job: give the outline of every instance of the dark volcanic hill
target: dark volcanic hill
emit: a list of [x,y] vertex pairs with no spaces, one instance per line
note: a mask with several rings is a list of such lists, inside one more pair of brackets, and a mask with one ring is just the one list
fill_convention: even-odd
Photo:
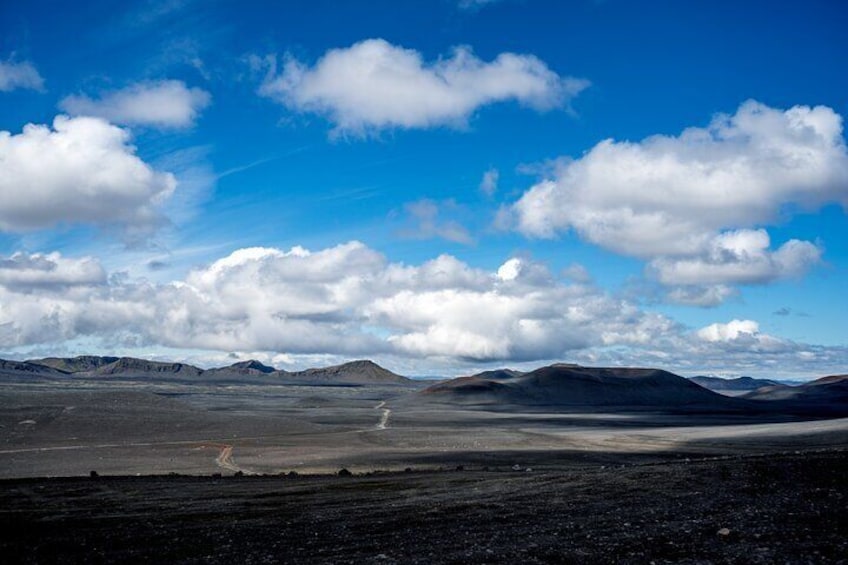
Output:
[[820,378],[810,382],[806,384],[810,386],[830,385],[836,383],[845,383],[848,379],[848,374],[843,374],[839,375],[833,375]]
[[479,377],[463,377],[428,387],[420,393],[435,400],[452,401],[466,403],[490,403],[543,406],[594,406],[678,408],[683,407],[733,408],[743,404],[708,390],[684,378],[665,371],[652,369],[612,368],[594,368],[569,365],[554,365],[504,380],[492,380]]
[[409,379],[396,374],[384,368],[369,360],[358,360],[339,365],[323,368],[316,368],[290,373],[280,372],[287,381],[310,384],[334,383],[339,384],[409,384],[413,382]]
[[510,379],[524,375],[525,373],[520,371],[505,368],[503,369],[484,371],[471,376],[478,378],[490,380],[505,380]]
[[202,372],[205,377],[259,376],[281,373],[272,367],[265,365],[258,361],[252,360],[239,362],[225,367],[209,369]]
[[706,376],[696,376],[688,379],[705,388],[715,391],[751,391],[768,386],[783,386],[780,382],[764,379],[757,379],[745,376],[736,378],[725,378]]
[[42,376],[65,377],[68,373],[51,367],[28,361],[13,361],[0,359],[0,374],[16,376]]
[[799,386],[789,387],[781,385],[761,388],[744,396],[745,399],[765,401],[781,402],[785,405],[795,406],[802,408],[844,411],[848,414],[848,375],[834,375],[821,378]]
[[432,385],[421,391],[422,394],[467,397],[470,399],[483,399],[487,397],[495,398],[508,396],[515,391],[506,384],[497,380],[492,380],[476,376],[470,376],[460,377]]
[[28,362],[53,368],[65,372],[72,373],[92,371],[105,365],[113,363],[120,359],[117,357],[106,357],[85,355],[69,358],[64,358],[50,357],[41,359],[29,360]]
[[196,377],[202,374],[203,370],[199,368],[188,364],[151,361],[147,360],[127,357],[122,357],[112,362],[98,367],[92,371],[87,372],[90,374],[103,376],[122,375],[131,376],[158,375],[164,374],[190,377]]

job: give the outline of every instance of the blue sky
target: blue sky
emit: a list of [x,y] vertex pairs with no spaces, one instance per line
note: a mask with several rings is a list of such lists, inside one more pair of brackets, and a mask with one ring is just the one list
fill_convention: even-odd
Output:
[[808,377],[843,371],[848,363],[848,292],[848,159],[842,118],[848,114],[847,39],[848,10],[838,2],[738,2],[475,0],[340,2],[215,2],[150,0],[142,2],[5,3],[0,6],[0,356],[13,358],[90,353],[120,353],[217,365],[252,356],[286,369],[367,357],[405,374],[461,374],[493,366],[531,366],[556,360],[595,364],[652,365],[679,372]]

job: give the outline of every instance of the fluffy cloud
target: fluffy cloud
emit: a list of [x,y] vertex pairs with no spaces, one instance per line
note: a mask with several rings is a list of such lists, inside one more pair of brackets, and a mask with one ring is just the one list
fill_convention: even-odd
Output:
[[654,136],[637,143],[603,140],[582,157],[559,166],[555,178],[535,185],[514,205],[518,229],[529,236],[548,237],[572,228],[587,240],[620,253],[642,257],[693,254],[705,249],[718,231],[765,223],[776,218],[784,205],[797,205],[810,210],[833,200],[848,205],[848,154],[842,134],[842,118],[830,108],[799,106],[784,111],[752,101],[742,104],[734,115],[717,115],[707,128],[688,128],[679,137]]
[[727,323],[715,323],[700,329],[694,335],[703,342],[713,345],[720,344],[720,349],[724,351],[735,351],[778,353],[789,351],[796,352],[801,349],[797,344],[761,332],[759,325],[756,321],[734,319]]
[[848,157],[840,116],[828,107],[797,106],[783,111],[750,100],[740,106],[735,115],[717,115],[707,128],[689,128],[678,136],[654,136],[637,143],[604,140],[579,159],[558,162],[553,176],[530,188],[510,209],[515,228],[529,237],[550,237],[567,230],[575,230],[583,239],[621,254],[652,259],[649,270],[665,284],[710,284],[759,283],[800,274],[819,261],[821,251],[812,243],[793,240],[770,252],[767,232],[749,228],[776,220],[789,207],[814,209],[832,201],[848,205]]
[[808,241],[790,240],[773,252],[769,252],[770,240],[766,230],[741,230],[722,233],[713,239],[703,255],[689,258],[659,258],[649,263],[649,268],[660,282],[669,285],[710,285],[724,283],[761,284],[785,277],[799,276],[820,261],[821,249]]
[[[414,266],[395,264],[357,241],[314,252],[297,247],[287,251],[270,248],[245,248],[191,273],[184,280],[162,285],[112,278],[105,282],[100,266],[86,259],[73,263],[58,256],[14,256],[0,273],[0,325],[6,329],[0,348],[84,336],[108,337],[114,332],[137,343],[214,350],[276,351],[285,353],[370,355],[389,353],[410,357],[435,356],[452,359],[533,359],[555,357],[583,347],[616,343],[641,343],[658,338],[653,332],[665,330],[667,321],[643,313],[591,287],[557,282],[544,266],[514,257],[494,273],[475,269],[448,255]],[[15,280],[6,270],[68,283],[44,285],[38,293],[28,293],[21,274]]]
[[182,81],[172,80],[156,81],[133,84],[123,89],[103,93],[98,100],[83,95],[69,96],[61,101],[60,108],[72,115],[81,115],[101,117],[111,122],[126,125],[138,125],[162,128],[184,128],[192,126],[202,110],[209,105],[211,98],[210,93],[198,88],[188,88]]
[[219,352],[242,351],[311,358],[390,357],[408,366],[425,363],[455,368],[482,363],[537,362],[556,359],[599,364],[651,365],[682,371],[780,367],[783,372],[797,367],[824,372],[848,361],[848,350],[793,343],[760,332],[757,322],[739,319],[690,331],[665,316],[644,311],[589,284],[575,284],[556,277],[543,265],[514,256],[493,272],[474,268],[447,254],[415,266],[394,263],[359,242],[352,242],[323,250],[244,248],[190,273],[182,280],[161,284],[106,275],[96,260],[65,258],[57,254],[18,254],[0,261],[0,345],[1,349],[54,345],[58,347],[69,340],[101,341],[107,351],[127,347],[166,347]]
[[25,231],[46,228],[60,224],[89,223],[105,226],[121,226],[129,233],[145,232],[162,221],[158,208],[175,190],[176,182],[172,175],[155,170],[135,155],[135,148],[129,144],[129,133],[99,118],[56,116],[52,126],[28,124],[19,135],[0,130],[0,161],[4,173],[0,178],[0,230]]
[[106,282],[106,273],[99,263],[93,258],[72,259],[64,258],[59,253],[41,254],[37,253],[31,255],[19,252],[7,258],[0,258],[0,285],[17,291],[26,292],[47,288],[102,284]]
[[540,111],[563,107],[589,84],[585,80],[559,76],[535,56],[503,53],[490,63],[479,60],[468,47],[459,47],[449,56],[428,64],[417,51],[393,45],[382,39],[368,39],[346,48],[330,50],[311,67],[289,56],[278,73],[275,59],[269,58],[270,69],[258,92],[273,99],[294,111],[322,114],[335,124],[335,133],[363,134],[375,130],[399,128],[460,127],[465,125],[474,111],[487,104],[512,100]]
[[17,89],[28,89],[40,91],[44,89],[44,80],[32,64],[26,61],[17,63],[10,60],[8,61],[0,61],[0,92],[8,92]]
[[749,320],[737,320],[735,319],[728,323],[715,323],[705,327],[697,331],[697,336],[704,341],[713,342],[724,342],[737,340],[746,336],[751,337],[759,333],[759,323]]

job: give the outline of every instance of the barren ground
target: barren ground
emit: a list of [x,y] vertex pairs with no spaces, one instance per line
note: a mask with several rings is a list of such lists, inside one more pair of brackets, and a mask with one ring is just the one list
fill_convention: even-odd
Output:
[[[404,387],[202,386],[163,382],[119,382],[57,383],[6,382],[0,390],[0,479],[0,548],[4,562],[72,562],[161,561],[194,562],[592,562],[847,562],[848,548],[848,419],[806,421],[630,411],[575,410],[569,413],[415,404]],[[334,476],[343,467],[353,471],[354,477]]]
[[349,477],[152,477],[7,480],[0,482],[0,547],[6,563],[90,562],[389,563],[559,563],[563,562],[802,563],[844,563],[848,554],[848,457],[845,451],[832,451],[624,466],[582,467],[552,472],[497,470],[418,472]]

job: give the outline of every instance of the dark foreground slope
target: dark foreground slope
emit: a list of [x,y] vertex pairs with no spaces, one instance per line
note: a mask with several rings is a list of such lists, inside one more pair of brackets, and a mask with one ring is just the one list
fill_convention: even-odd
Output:
[[844,563],[848,546],[848,455],[842,450],[711,460],[679,461],[648,465],[578,468],[552,473],[500,471],[417,472],[363,477],[232,477],[228,478],[148,477],[0,481],[0,553],[5,563],[103,562],[244,563],[718,563]]

